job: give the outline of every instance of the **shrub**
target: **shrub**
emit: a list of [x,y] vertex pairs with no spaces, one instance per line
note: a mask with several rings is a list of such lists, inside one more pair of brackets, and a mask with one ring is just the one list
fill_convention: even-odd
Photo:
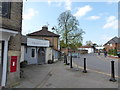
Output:
[[109,49],[108,52],[109,55],[112,55],[117,56],[117,49]]

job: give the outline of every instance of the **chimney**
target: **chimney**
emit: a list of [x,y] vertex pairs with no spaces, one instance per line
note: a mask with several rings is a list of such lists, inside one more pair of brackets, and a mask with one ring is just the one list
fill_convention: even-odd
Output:
[[42,29],[43,30],[47,30],[48,32],[48,27],[47,26],[43,26]]

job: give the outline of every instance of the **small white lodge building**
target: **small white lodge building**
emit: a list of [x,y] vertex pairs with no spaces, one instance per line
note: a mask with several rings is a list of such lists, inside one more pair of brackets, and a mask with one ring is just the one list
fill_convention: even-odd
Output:
[[90,53],[93,53],[94,52],[94,48],[93,50],[92,46],[82,46],[77,49],[79,50],[87,50],[89,54]]
[[43,40],[31,38],[29,38],[25,36],[22,37],[21,53],[21,58],[20,62],[27,61],[29,65],[30,64],[43,64],[48,63],[48,60],[52,60],[52,49],[50,48],[50,44],[48,40]]

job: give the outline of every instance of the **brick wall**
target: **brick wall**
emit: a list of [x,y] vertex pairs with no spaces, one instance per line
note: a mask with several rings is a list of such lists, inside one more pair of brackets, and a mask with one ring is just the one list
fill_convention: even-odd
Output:
[[[15,84],[20,80],[20,63],[21,47],[21,35],[22,19],[22,7],[23,5],[22,4],[24,3],[20,2],[11,2],[11,11],[10,18],[2,18],[2,28],[8,29],[9,30],[16,31],[19,33],[14,36],[11,36],[9,40],[8,47],[8,59],[7,74],[7,86],[9,87]],[[17,56],[17,71],[15,72],[10,72],[10,61],[11,63],[10,57],[12,56]]]
[[[0,16],[0,20],[2,20],[2,22],[1,21],[0,23],[2,23],[2,26],[3,28],[10,29],[12,30],[21,32],[22,16],[21,13],[22,15],[22,2],[11,2],[11,7],[10,14],[10,18],[1,18]],[[21,1],[22,1],[23,0],[21,0]]]
[[111,45],[106,45],[104,46],[107,51],[109,51],[111,49],[116,49],[114,48],[118,49],[118,48],[120,45],[120,44],[109,44]]

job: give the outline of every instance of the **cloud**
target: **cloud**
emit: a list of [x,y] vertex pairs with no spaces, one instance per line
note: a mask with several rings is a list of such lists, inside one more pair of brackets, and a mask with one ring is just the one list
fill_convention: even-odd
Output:
[[118,21],[115,16],[109,16],[107,19],[106,23],[103,27],[103,29],[109,29],[107,28],[117,29],[118,27]]
[[109,5],[110,4],[118,3],[120,1],[118,0],[108,0],[106,1]]
[[92,10],[92,7],[88,5],[86,5],[86,6],[78,8],[78,10],[74,15],[74,16],[79,17],[85,16],[86,14]]
[[48,5],[51,5],[52,2],[55,2],[56,6],[59,7],[64,4],[65,6],[66,11],[67,10],[71,10],[72,0],[53,0],[55,1],[51,0],[47,0]]
[[72,1],[70,0],[64,0],[65,4],[67,10],[71,10]]
[[29,20],[33,18],[31,17],[34,17],[37,13],[38,15],[38,11],[33,9],[34,8],[29,8],[26,14],[25,12],[23,15],[23,19],[25,20]]
[[90,20],[96,20],[102,18],[99,16],[91,16],[86,19]]
[[51,6],[51,2],[53,1],[49,0],[47,1],[49,6],[50,4]]

